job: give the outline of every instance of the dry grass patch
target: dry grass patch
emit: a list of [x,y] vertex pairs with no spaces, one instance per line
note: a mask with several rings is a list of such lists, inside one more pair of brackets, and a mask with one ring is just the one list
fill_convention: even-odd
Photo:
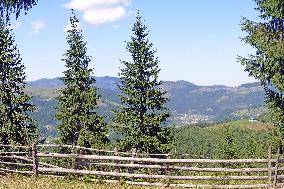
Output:
[[162,187],[146,187],[129,185],[111,184],[103,184],[90,182],[86,182],[79,180],[74,179],[72,180],[64,178],[51,177],[47,176],[41,176],[36,178],[31,176],[11,175],[7,175],[3,176],[0,176],[0,189],[157,189]]

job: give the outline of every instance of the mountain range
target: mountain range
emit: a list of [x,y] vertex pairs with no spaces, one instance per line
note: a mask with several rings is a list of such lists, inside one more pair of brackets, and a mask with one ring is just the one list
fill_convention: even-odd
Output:
[[[253,115],[256,116],[267,112],[266,108],[264,108],[264,90],[259,82],[243,84],[237,87],[230,87],[221,85],[209,86],[199,86],[187,81],[179,80],[181,81],[162,81],[162,89],[166,91],[170,100],[167,105],[169,108],[172,116],[169,123],[177,125],[200,123],[208,123],[224,121],[226,119],[233,119],[246,118]],[[33,96],[32,101],[38,108],[32,115],[41,127],[48,130],[49,127],[56,125],[57,121],[54,116],[56,110],[57,102],[55,98],[59,93],[58,89],[65,87],[59,78],[47,79],[46,78],[28,82],[26,91]],[[113,116],[112,110],[116,108],[120,101],[118,96],[119,92],[116,83],[120,82],[118,78],[105,76],[106,77],[95,77],[99,93],[101,98],[97,112],[106,117],[109,122],[112,115]]]

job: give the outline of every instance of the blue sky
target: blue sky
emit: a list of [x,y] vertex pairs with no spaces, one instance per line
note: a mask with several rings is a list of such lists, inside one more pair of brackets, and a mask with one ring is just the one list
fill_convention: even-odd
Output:
[[94,57],[90,65],[94,70],[94,76],[117,76],[122,65],[118,59],[129,60],[129,55],[125,48],[125,41],[130,41],[131,28],[135,19],[135,12],[139,9],[150,32],[150,41],[154,44],[154,48],[158,50],[157,55],[160,61],[160,80],[185,80],[200,85],[221,85],[235,86],[249,82],[254,82],[254,78],[249,78],[243,67],[236,60],[237,55],[245,56],[254,50],[240,41],[240,37],[246,35],[240,31],[240,22],[242,16],[256,21],[258,13],[254,9],[256,4],[251,0],[214,0],[141,0],[39,0],[38,5],[32,8],[27,15],[22,14],[18,20],[12,20],[16,41],[26,67],[27,79],[32,80],[62,76],[64,69],[64,64],[61,60],[67,48],[65,27],[67,26],[71,13],[70,8],[75,9],[80,21],[81,28],[88,47],[88,55]]

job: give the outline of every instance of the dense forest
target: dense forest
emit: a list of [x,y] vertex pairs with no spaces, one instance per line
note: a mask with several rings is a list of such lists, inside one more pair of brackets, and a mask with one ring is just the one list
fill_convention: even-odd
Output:
[[178,127],[176,130],[176,143],[174,153],[181,154],[187,154],[193,158],[223,158],[227,159],[242,158],[244,159],[249,158],[267,158],[267,153],[268,145],[272,143],[271,133],[272,126],[268,124],[264,124],[260,122],[253,123],[246,120],[241,120],[239,121],[233,121],[220,124],[202,125],[190,125],[182,127]]

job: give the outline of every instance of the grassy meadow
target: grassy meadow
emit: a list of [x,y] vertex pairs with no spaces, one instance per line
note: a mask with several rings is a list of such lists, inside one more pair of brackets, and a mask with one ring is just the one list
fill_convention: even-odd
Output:
[[122,184],[111,184],[91,182],[86,182],[82,180],[52,177],[46,176],[41,176],[36,178],[31,176],[11,175],[7,175],[3,176],[0,176],[0,189],[92,189],[146,189],[157,189],[162,187],[150,187],[138,186]]

